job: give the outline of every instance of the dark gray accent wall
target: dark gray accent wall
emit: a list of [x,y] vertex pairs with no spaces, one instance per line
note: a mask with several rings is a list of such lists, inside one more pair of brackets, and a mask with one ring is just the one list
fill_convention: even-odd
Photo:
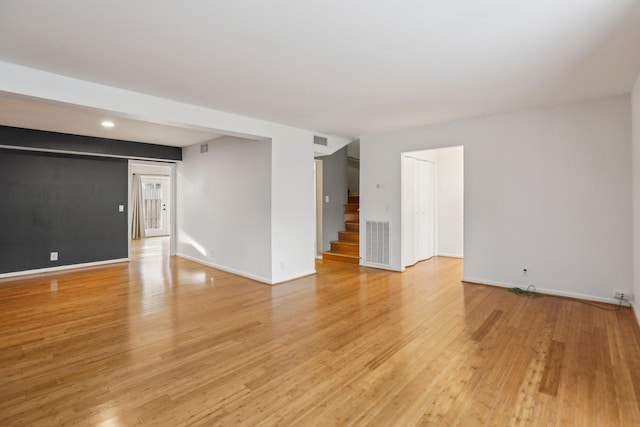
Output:
[[[23,151],[0,149],[0,266],[0,273],[4,273],[124,258],[128,256],[128,228],[127,219],[128,187],[128,160],[121,159]],[[53,250],[59,253],[59,261],[50,261],[50,254]],[[124,205],[124,212],[119,212],[118,205]]]
[[0,145],[6,146],[31,148],[45,150],[72,152],[96,154],[108,156],[117,156],[146,159],[182,160],[182,148],[119,140],[76,135],[4,126],[0,126]]
[[[329,156],[318,157],[323,163],[323,249],[326,251],[330,250],[330,241],[339,239],[337,232],[345,229],[344,218],[344,206],[347,202],[347,148],[345,147]],[[329,203],[326,202],[326,196],[329,196]]]

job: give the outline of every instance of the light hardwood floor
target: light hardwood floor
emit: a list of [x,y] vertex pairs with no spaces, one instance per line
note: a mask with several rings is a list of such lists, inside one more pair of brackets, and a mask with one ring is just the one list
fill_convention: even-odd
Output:
[[127,264],[0,282],[0,425],[139,425],[162,426],[197,425],[293,425],[450,426],[494,425],[640,426],[640,333],[630,309],[607,313],[570,300],[519,297],[499,288],[461,283],[462,260],[438,257],[412,267],[403,274],[326,261],[317,263],[318,274],[272,287],[178,258],[169,258],[160,240],[147,239],[148,250]]

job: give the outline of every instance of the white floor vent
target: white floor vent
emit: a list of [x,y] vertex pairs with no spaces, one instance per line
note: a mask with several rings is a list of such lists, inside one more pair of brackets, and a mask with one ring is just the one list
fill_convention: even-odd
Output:
[[366,251],[365,262],[368,264],[375,264],[389,266],[389,222],[373,221],[366,221]]

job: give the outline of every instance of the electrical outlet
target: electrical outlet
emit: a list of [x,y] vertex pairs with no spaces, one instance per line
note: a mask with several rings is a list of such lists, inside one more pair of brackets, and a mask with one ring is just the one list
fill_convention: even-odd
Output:
[[633,295],[632,293],[628,293],[624,291],[617,289],[616,288],[613,293],[614,298],[618,300],[633,301]]
[[58,252],[51,252],[50,255],[50,261],[57,261],[58,259]]
[[525,277],[529,276],[528,275],[528,270],[527,268],[523,268],[522,272],[522,276]]

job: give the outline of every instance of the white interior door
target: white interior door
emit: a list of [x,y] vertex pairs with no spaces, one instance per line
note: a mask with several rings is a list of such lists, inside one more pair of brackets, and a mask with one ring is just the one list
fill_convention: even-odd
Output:
[[431,162],[410,157],[403,157],[402,171],[403,175],[402,194],[403,222],[402,226],[403,232],[403,250],[404,266],[410,266],[417,262],[431,258],[435,255],[435,165]]
[[170,180],[168,176],[141,176],[143,192],[143,210],[145,221],[145,235],[149,237],[170,235],[170,222],[169,218],[170,212]]
[[414,159],[404,156],[402,158],[402,186],[401,190],[402,206],[402,226],[403,248],[403,266],[414,265],[417,261],[414,252],[414,240],[413,236],[414,232],[414,174],[413,170],[414,164]]
[[434,194],[435,188],[434,183],[435,179],[434,172],[434,164],[428,161],[417,160],[418,170],[417,174],[418,176],[419,188],[416,195],[418,207],[417,224],[418,222],[418,233],[417,231],[419,245],[418,256],[418,261],[428,259],[435,255],[435,233]]
[[421,165],[422,161],[415,159],[411,159],[413,164],[412,173],[413,171],[413,228],[413,243],[414,263],[424,259],[425,235],[426,228],[422,222],[423,217],[422,212],[424,208],[424,202],[422,197],[423,186],[421,182],[422,176]]

